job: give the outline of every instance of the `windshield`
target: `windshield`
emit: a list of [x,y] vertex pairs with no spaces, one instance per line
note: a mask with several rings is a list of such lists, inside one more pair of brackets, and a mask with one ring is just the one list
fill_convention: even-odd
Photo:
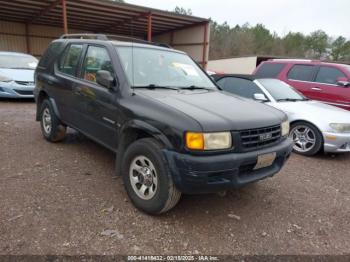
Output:
[[35,69],[37,65],[38,61],[35,57],[28,55],[18,55],[4,54],[0,54],[0,68],[15,69]]
[[117,48],[121,61],[123,67],[130,83],[134,87],[145,87],[149,86],[156,87],[183,88],[196,87],[212,89],[216,89],[215,85],[210,80],[201,70],[196,63],[191,60],[187,55],[171,51],[157,49],[137,47],[126,47],[118,46]]
[[286,83],[276,79],[260,79],[258,80],[270,94],[276,101],[291,100],[306,100],[306,98],[299,93],[294,89]]

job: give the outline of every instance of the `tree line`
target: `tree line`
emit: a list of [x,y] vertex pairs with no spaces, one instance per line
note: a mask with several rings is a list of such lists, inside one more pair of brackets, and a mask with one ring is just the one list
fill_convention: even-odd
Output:
[[[322,30],[317,30],[307,35],[297,32],[290,32],[282,37],[266,28],[263,24],[259,24],[252,26],[247,23],[242,26],[238,25],[231,27],[225,22],[221,24],[211,20],[210,25],[210,39],[209,60],[231,57],[253,55],[260,55],[284,57],[301,58],[320,59],[343,62],[350,62],[350,41],[343,36],[339,36],[335,38],[331,37]],[[188,15],[192,15],[192,10],[176,6],[173,12]]]
[[350,41],[342,36],[334,38],[330,37],[327,33],[321,30],[314,31],[309,34],[305,35],[299,32],[290,32],[282,37],[269,30],[262,24],[258,24],[254,26],[247,24],[230,27],[227,23],[219,24],[215,21],[211,21],[210,26],[210,46],[209,55],[210,59],[217,59],[229,57],[252,55],[261,55],[285,57],[320,59],[348,62],[350,61]]

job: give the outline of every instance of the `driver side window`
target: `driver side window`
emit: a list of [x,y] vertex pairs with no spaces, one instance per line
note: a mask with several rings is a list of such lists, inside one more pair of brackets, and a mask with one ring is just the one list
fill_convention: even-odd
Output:
[[345,74],[338,70],[338,69],[330,67],[320,67],[319,72],[318,70],[317,76],[315,81],[319,83],[330,84],[335,85],[337,82],[337,78],[340,77],[346,77]]
[[111,60],[107,51],[105,47],[95,46],[89,46],[84,60],[81,72],[81,76],[84,80],[96,83],[96,75],[99,70],[103,70],[108,71],[114,76],[114,72]]

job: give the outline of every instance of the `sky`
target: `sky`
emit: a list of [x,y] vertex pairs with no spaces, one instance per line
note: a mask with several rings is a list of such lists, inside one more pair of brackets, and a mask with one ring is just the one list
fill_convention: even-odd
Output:
[[237,24],[242,25],[247,22],[251,25],[262,23],[271,31],[276,33],[281,36],[286,35],[289,31],[307,33],[320,29],[324,31],[332,37],[336,37],[340,35],[350,39],[350,0],[225,0],[147,0],[126,0],[127,3],[151,7],[153,8],[171,11],[177,6],[192,10],[193,15],[206,18],[211,18],[219,23],[226,22],[233,27]]

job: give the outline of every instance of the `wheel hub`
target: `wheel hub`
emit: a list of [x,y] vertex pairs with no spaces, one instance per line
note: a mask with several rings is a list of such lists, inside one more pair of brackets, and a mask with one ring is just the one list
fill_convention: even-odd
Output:
[[298,137],[301,142],[306,142],[306,137],[303,135],[302,135]]
[[151,170],[147,167],[143,167],[141,170],[139,180],[140,178],[140,183],[144,184],[145,186],[149,187],[153,185],[153,178],[151,172]]

